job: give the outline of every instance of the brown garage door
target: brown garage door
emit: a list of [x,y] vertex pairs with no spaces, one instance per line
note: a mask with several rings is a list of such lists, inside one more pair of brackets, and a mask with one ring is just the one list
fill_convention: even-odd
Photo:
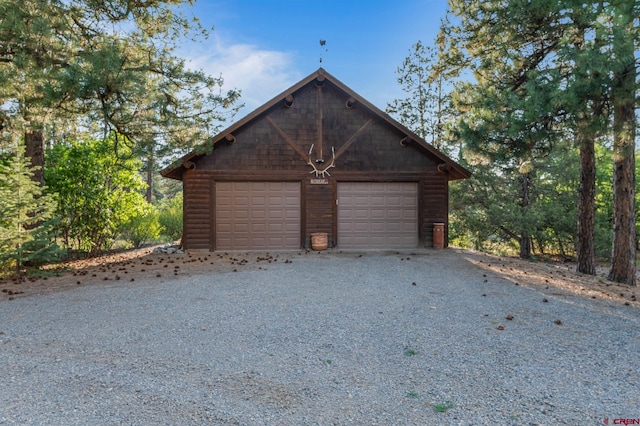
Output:
[[371,249],[388,248],[414,248],[418,246],[418,183],[352,182],[338,183],[338,247],[343,248]]
[[300,249],[300,182],[217,182],[215,211],[216,217],[216,250],[256,250],[279,249]]

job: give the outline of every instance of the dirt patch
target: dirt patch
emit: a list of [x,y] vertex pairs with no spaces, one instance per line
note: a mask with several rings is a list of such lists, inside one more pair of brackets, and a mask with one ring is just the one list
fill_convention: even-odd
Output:
[[263,269],[270,264],[279,262],[292,263],[291,256],[282,254],[258,253],[224,253],[198,252],[166,254],[154,252],[155,247],[150,247],[86,259],[67,262],[52,265],[42,271],[39,277],[32,276],[19,280],[0,280],[0,300],[12,300],[18,297],[62,291],[80,286],[113,284],[113,282],[135,282],[145,279],[167,279],[208,273],[235,272],[246,268]]
[[629,306],[640,307],[640,288],[615,283],[606,279],[607,267],[603,264],[597,270],[597,275],[593,276],[575,272],[577,267],[574,263],[556,262],[534,262],[511,257],[494,256],[468,250],[452,249],[466,257],[469,261],[485,271],[484,278],[488,280],[494,275],[510,281],[517,285],[535,287],[543,290],[565,294],[579,295],[586,298],[607,300]]
[[[11,281],[0,281],[0,300],[9,300],[30,295],[62,291],[79,286],[111,284],[115,281],[124,282],[135,282],[145,279],[167,279],[194,275],[236,271],[250,269],[266,269],[272,262],[292,263],[302,256],[316,254],[308,251],[285,253],[256,253],[196,252],[167,254],[153,252],[155,246],[83,260],[62,263],[43,271],[51,276],[29,278],[21,282]],[[607,300],[629,306],[640,307],[640,288],[617,284],[607,280],[604,267],[599,270],[600,275],[592,276],[576,273],[574,264],[557,262],[549,263],[525,261],[518,258],[494,256],[474,251],[451,248],[447,249],[463,257],[484,271],[485,279],[489,280],[493,277],[499,277],[520,285],[535,287],[546,291],[577,295],[587,298]],[[340,253],[341,256],[363,256],[355,253]]]

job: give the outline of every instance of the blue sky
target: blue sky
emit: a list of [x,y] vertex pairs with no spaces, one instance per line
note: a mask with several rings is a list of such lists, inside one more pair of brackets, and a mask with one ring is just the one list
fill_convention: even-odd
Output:
[[[396,70],[408,54],[411,46],[419,40],[432,45],[447,7],[446,0],[398,0],[394,1],[328,0],[323,1],[289,0],[198,0],[190,12],[196,15],[205,27],[215,27],[209,39],[196,45],[185,45],[178,53],[189,60],[191,65],[214,75],[222,74],[227,85],[242,90],[245,107],[237,118],[246,115],[321,66],[359,94],[383,110],[393,99],[403,96],[396,79]],[[327,40],[324,48],[320,46],[320,39]]]

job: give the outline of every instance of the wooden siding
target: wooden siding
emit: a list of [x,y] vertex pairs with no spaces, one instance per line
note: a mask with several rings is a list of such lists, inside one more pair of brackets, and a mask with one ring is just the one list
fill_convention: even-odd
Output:
[[306,201],[306,215],[306,228],[304,231],[304,241],[303,243],[305,247],[310,247],[310,243],[311,233],[323,232],[328,234],[328,239],[329,247],[335,246],[334,221],[334,211],[335,199],[334,186],[329,184],[323,185],[313,185],[309,183],[311,179],[305,179],[305,183],[303,195]]
[[[433,224],[440,222],[448,224],[448,183],[446,179],[438,178],[437,171],[434,175],[420,182],[420,193],[422,218],[419,220],[422,226],[421,231],[424,247],[433,247]],[[447,245],[448,227],[445,225],[445,246]]]
[[183,212],[183,244],[186,249],[212,249],[212,234],[213,190],[210,177],[208,173],[204,173],[193,170],[185,173],[183,180],[184,195]]

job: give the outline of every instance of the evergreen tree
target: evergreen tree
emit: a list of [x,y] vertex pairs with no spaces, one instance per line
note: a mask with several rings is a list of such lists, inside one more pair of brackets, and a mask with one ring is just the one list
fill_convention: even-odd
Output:
[[[460,136],[470,143],[469,147],[490,153],[495,160],[498,152],[517,161],[529,162],[521,148],[529,147],[534,156],[541,153],[540,149],[560,139],[573,140],[580,149],[581,176],[577,240],[578,271],[595,273],[594,244],[595,222],[595,143],[611,135],[607,132],[612,110],[607,107],[613,104],[614,163],[615,167],[614,240],[611,279],[628,283],[635,274],[635,219],[633,215],[634,180],[633,153],[635,122],[634,112],[638,61],[634,57],[635,47],[639,41],[640,31],[635,23],[640,12],[640,4],[632,0],[605,3],[601,1],[581,2],[570,0],[551,2],[544,0],[490,0],[483,2],[452,0],[450,4],[454,15],[458,16],[460,25],[451,25],[445,29],[451,45],[445,57],[452,68],[472,70],[477,81],[475,85],[467,85],[463,90],[474,94],[457,104],[458,112],[464,114]],[[490,148],[486,143],[497,130],[499,143],[510,148],[501,151]],[[513,139],[513,130],[530,128],[519,138]],[[505,121],[496,120],[495,116],[501,114]]]
[[614,112],[613,129],[613,215],[613,235],[612,264],[608,279],[630,285],[636,284],[635,164],[635,130],[637,125],[635,116],[637,84],[636,80],[637,70],[635,45],[638,37],[637,21],[640,7],[634,0],[620,0],[613,3],[611,8],[613,68],[612,99]]
[[386,112],[397,117],[401,123],[438,148],[442,149],[442,136],[443,124],[447,112],[448,96],[443,90],[442,83],[444,78],[437,68],[438,58],[438,53],[436,49],[425,45],[419,40],[411,49],[409,55],[397,70],[398,76],[397,80],[408,97],[403,99],[397,99],[387,105]]
[[603,4],[596,2],[589,4],[567,2],[571,8],[564,12],[571,25],[567,26],[564,36],[558,44],[557,50],[559,67],[564,73],[563,77],[566,84],[565,90],[559,92],[559,99],[567,113],[564,119],[567,124],[567,132],[573,135],[573,139],[580,152],[580,178],[578,190],[577,236],[576,240],[577,272],[595,275],[595,236],[596,154],[596,141],[606,134],[608,111],[607,107],[608,97],[607,80],[608,56],[603,50],[605,36],[601,29],[594,28],[594,21],[602,14]]
[[51,238],[51,219],[53,215],[54,207],[52,196],[43,194],[43,188],[33,180],[33,173],[29,159],[24,156],[24,146],[16,146],[15,152],[0,161],[0,265],[10,263],[15,267],[16,275],[21,275],[23,266],[28,263],[35,263],[53,260],[58,250]]
[[190,149],[195,143],[206,139],[235,110],[233,106],[239,95],[237,91],[222,92],[222,77],[212,77],[200,71],[190,71],[174,53],[184,36],[199,37],[207,34],[194,19],[189,19],[180,14],[180,6],[193,4],[192,0],[133,0],[125,1],[95,0],[3,0],[0,4],[0,97],[4,129],[26,134],[27,153],[38,166],[43,166],[44,139],[47,133],[67,134],[79,129],[109,134],[121,143],[162,142],[174,148]]
[[[474,156],[467,151],[466,156],[472,163],[463,163],[473,174],[473,178],[454,182],[451,186],[451,227],[450,234],[453,244],[480,250],[502,251],[506,247],[514,247],[519,252],[523,249],[530,251],[530,255],[551,252],[572,256],[575,235],[574,220],[576,210],[574,190],[578,177],[577,151],[558,145],[549,156],[535,160],[533,164],[523,164],[519,167],[502,162],[488,161],[481,156]],[[522,198],[523,184],[527,185],[528,206]],[[523,233],[529,244],[522,248]]]
[[[519,241],[520,257],[530,257],[533,225],[531,219],[536,199],[533,195],[537,161],[548,155],[559,136],[555,126],[558,106],[553,101],[555,94],[548,82],[554,75],[545,74],[549,55],[553,50],[558,31],[547,18],[557,12],[547,2],[539,2],[533,10],[524,2],[512,1],[506,9],[500,0],[480,3],[453,2],[453,11],[461,18],[461,25],[450,32],[459,49],[448,52],[458,67],[469,67],[473,70],[476,82],[460,84],[453,96],[454,106],[462,114],[453,127],[454,136],[464,141],[469,155],[481,156],[504,172],[502,177],[511,179],[510,185],[517,192],[504,195],[522,217],[519,228],[510,230],[511,236]],[[466,56],[458,55],[462,49]]]

